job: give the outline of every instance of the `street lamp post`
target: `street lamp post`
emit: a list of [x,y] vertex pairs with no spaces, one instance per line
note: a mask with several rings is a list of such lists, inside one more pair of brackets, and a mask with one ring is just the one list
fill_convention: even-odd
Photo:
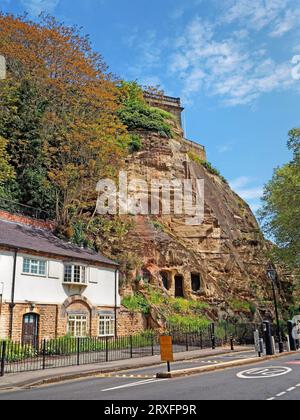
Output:
[[279,344],[279,352],[282,353],[284,352],[284,348],[283,344],[282,337],[279,320],[278,306],[277,304],[276,289],[275,289],[277,278],[277,273],[274,267],[270,263],[267,273],[269,279],[271,280],[273,292],[273,296],[275,308],[276,315],[277,329],[277,333]]

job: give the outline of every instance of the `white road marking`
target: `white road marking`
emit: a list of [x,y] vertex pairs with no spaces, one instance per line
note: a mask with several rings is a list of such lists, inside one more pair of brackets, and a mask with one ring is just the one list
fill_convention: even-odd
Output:
[[272,367],[266,367],[249,369],[245,371],[241,372],[237,374],[237,377],[241,379],[267,379],[280,376],[285,375],[293,371],[292,370],[291,368],[275,366],[270,366]]
[[128,388],[144,385],[146,385],[163,381],[166,381],[166,379],[160,379],[156,380],[152,379],[148,379],[150,380],[141,381],[129,384],[124,385],[111,388],[102,390],[102,392],[106,392],[116,390]]
[[272,401],[276,399],[276,398],[277,397],[281,397],[287,394],[288,393],[295,391],[296,389],[300,387],[300,384],[298,384],[293,387],[291,387],[285,391],[278,394],[274,397],[267,399],[267,401]]
[[277,394],[276,397],[280,397],[286,394],[288,392],[284,392]]

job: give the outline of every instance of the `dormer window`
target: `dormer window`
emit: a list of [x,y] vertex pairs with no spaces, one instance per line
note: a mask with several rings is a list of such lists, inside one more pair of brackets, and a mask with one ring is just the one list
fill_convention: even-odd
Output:
[[87,278],[86,273],[87,271],[85,266],[77,265],[73,265],[69,264],[71,265],[65,265],[64,276],[64,283],[73,284],[85,285],[87,282]]

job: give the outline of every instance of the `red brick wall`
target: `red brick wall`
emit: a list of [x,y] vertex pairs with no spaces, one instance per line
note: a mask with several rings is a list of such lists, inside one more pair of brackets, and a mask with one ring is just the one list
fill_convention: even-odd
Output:
[[8,212],[1,210],[0,211],[0,219],[10,221],[27,225],[43,229],[45,229],[53,231],[55,230],[55,223],[51,221],[46,221],[35,219],[28,217],[20,215],[12,214]]

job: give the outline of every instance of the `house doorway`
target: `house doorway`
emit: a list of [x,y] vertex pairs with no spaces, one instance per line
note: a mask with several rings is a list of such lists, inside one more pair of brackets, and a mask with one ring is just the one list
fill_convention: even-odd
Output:
[[175,277],[175,297],[178,298],[182,298],[184,297],[184,293],[183,280],[184,282],[183,276],[179,275],[178,275],[176,276]]
[[36,314],[31,314],[33,313],[29,314],[25,314],[23,318],[22,339],[23,346],[24,345],[29,345],[37,349],[38,345],[39,321],[39,316]]

